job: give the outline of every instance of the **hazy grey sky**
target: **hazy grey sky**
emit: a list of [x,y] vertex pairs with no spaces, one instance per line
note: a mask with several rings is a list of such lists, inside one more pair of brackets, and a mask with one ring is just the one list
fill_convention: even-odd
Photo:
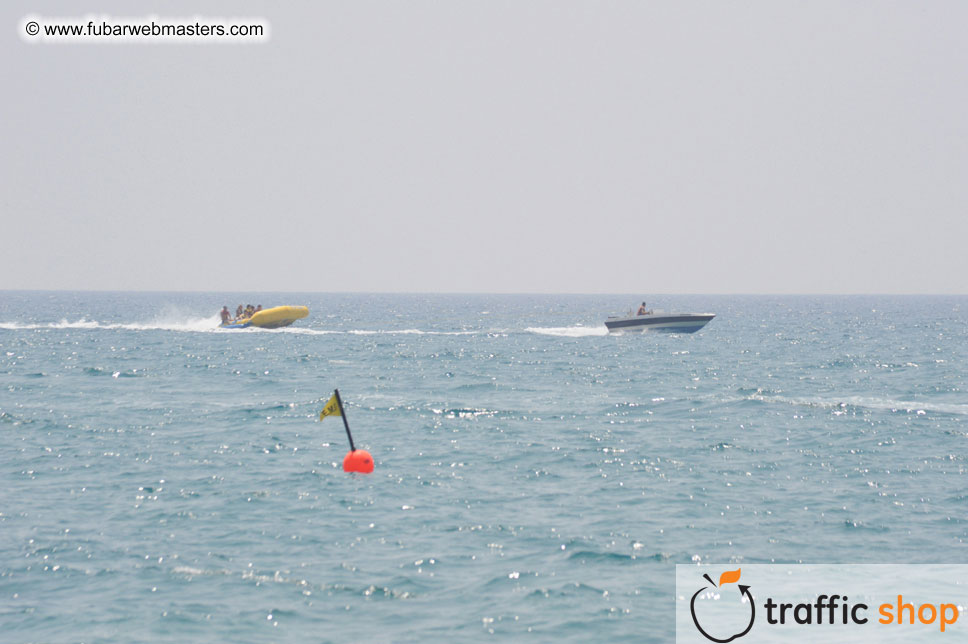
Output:
[[[663,293],[966,293],[968,222],[968,2],[475,1],[209,2],[4,2],[1,64],[3,80],[0,289],[77,289]],[[256,16],[272,24],[267,44],[28,44],[18,32],[22,17],[103,14],[115,16]]]

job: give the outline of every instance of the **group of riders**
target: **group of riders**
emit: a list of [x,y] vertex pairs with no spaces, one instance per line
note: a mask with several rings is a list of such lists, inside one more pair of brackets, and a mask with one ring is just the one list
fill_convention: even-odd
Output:
[[240,304],[236,310],[235,318],[232,318],[231,313],[225,305],[220,313],[222,324],[228,324],[233,323],[250,318],[256,313],[263,310],[263,308],[261,304],[255,307],[251,304],[244,306]]

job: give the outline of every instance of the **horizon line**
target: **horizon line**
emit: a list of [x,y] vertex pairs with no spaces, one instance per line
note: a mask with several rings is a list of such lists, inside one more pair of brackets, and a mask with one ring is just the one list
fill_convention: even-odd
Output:
[[227,294],[295,294],[318,295],[439,295],[534,296],[611,296],[634,297],[691,296],[717,297],[754,296],[813,296],[916,296],[933,297],[942,296],[955,297],[968,296],[968,292],[964,293],[888,292],[742,292],[720,293],[685,292],[624,293],[620,292],[585,292],[487,291],[362,291],[346,290],[324,291],[284,290],[226,290],[198,289],[182,290],[160,289],[76,289],[51,288],[16,288],[12,289],[0,289],[0,293],[133,293],[156,294]]

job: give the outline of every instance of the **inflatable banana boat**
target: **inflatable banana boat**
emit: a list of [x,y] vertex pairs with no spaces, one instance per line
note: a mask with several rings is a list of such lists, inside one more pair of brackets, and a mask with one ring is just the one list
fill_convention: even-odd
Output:
[[220,325],[221,328],[246,328],[250,326],[271,329],[289,326],[295,321],[308,316],[308,308],[304,306],[280,306],[258,311],[248,318],[242,318],[230,323]]

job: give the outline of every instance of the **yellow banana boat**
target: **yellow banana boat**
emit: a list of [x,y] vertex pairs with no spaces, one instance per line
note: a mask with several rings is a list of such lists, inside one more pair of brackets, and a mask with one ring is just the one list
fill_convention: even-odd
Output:
[[245,328],[251,326],[270,329],[289,326],[295,321],[308,316],[308,308],[304,306],[280,306],[258,311],[248,318],[242,318],[227,324],[222,324],[220,328]]

